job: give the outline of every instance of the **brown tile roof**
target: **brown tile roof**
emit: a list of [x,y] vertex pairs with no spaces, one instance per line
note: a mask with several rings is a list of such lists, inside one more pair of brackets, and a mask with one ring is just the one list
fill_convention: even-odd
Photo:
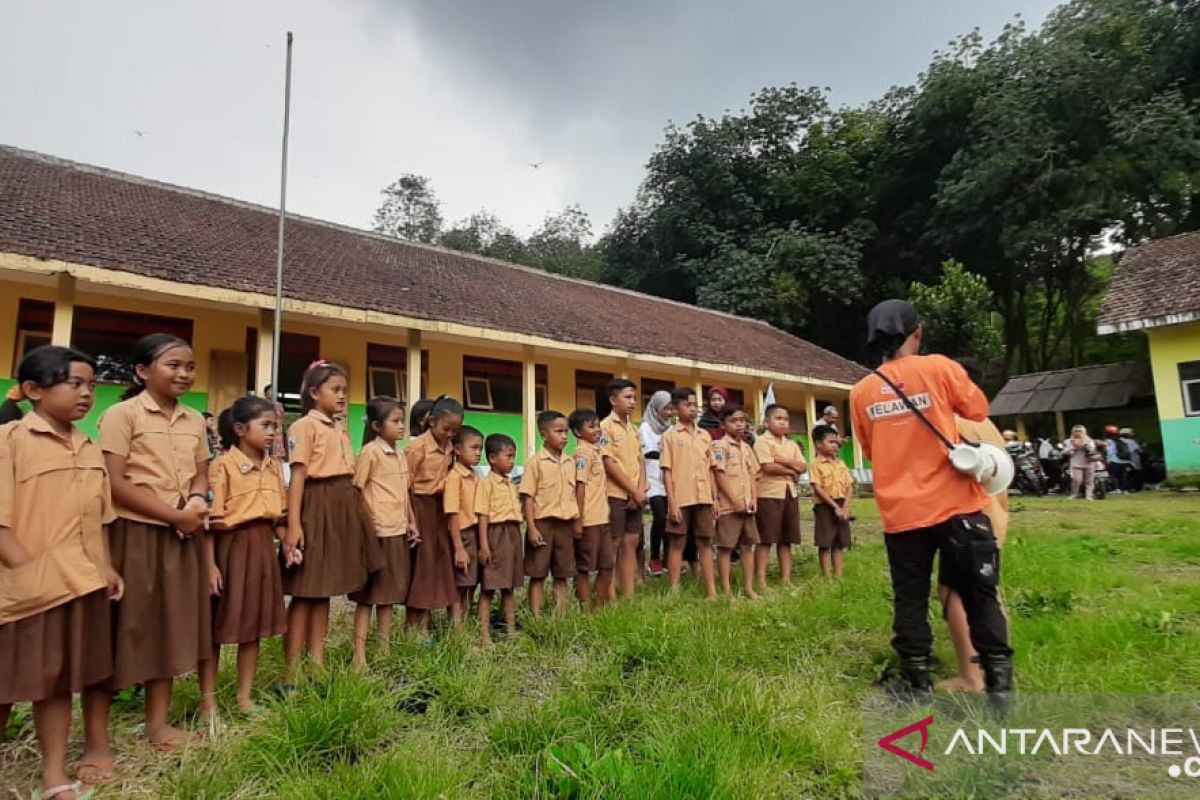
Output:
[[1126,407],[1132,399],[1153,395],[1153,386],[1149,364],[1123,363],[1078,368],[1013,376],[990,402],[991,416],[1003,416],[1061,411],[1074,411]]
[[[459,323],[648,355],[680,357],[851,384],[865,373],[859,365],[764,323],[436,247],[414,244],[309,218],[289,216],[285,254],[285,295],[291,298],[431,320]],[[0,251],[101,267],[160,279],[273,295],[277,236],[276,210],[0,145]],[[661,333],[648,332],[653,323]]]
[[1200,232],[1191,232],[1134,246],[1124,252],[1104,300],[1098,320],[1098,329],[1101,334],[1180,323],[1200,318]]

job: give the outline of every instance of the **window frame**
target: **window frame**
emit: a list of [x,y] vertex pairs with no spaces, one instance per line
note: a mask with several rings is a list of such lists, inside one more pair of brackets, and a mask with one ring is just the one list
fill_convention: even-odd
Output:
[[[464,387],[464,404],[468,410],[493,411],[494,407],[491,391],[491,383],[490,378],[481,376],[470,376],[464,375],[463,381]],[[472,393],[472,383],[476,384],[477,389],[481,388],[486,396],[486,402],[476,399]]]
[[[368,386],[369,398],[377,397],[384,395],[391,396],[402,402],[407,402],[406,394],[407,388],[405,371],[389,366],[368,366]],[[376,373],[385,373],[390,375],[395,384],[397,391],[393,393],[385,393],[378,390],[376,386]]]
[[1184,379],[1180,382],[1182,394],[1184,417],[1195,417],[1200,416],[1200,406],[1192,408],[1189,390],[1190,387],[1194,386],[1200,389],[1200,377],[1193,379]]

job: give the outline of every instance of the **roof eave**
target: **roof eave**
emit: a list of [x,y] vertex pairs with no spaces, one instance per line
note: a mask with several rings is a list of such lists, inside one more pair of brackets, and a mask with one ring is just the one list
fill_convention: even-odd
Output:
[[1097,331],[1099,335],[1110,335],[1119,333],[1136,331],[1200,321],[1200,309],[1185,312],[1142,318],[1138,318],[1107,323],[1101,323],[1097,325]]

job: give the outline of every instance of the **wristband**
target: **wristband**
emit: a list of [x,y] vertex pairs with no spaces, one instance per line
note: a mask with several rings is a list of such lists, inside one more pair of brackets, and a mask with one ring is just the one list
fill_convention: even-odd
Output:
[[186,499],[189,500],[193,498],[199,498],[205,501],[206,505],[208,501],[208,496],[204,493],[194,492],[188,494]]

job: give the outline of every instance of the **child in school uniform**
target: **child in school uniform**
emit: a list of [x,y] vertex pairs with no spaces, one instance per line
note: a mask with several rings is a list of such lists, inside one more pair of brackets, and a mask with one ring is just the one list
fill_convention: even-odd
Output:
[[693,534],[697,549],[697,555],[708,598],[716,599],[715,579],[711,547],[715,531],[715,495],[712,472],[714,466],[711,435],[696,424],[698,413],[695,390],[681,387],[673,390],[671,400],[679,422],[663,435],[660,461],[668,498],[668,519],[667,532],[670,537],[668,557],[668,572],[671,592],[677,591],[679,582],[684,547],[689,531]]
[[[579,515],[574,522],[576,573],[575,584],[576,594],[581,604],[598,608],[609,600],[614,565],[606,475],[599,443],[602,434],[598,415],[592,409],[576,409],[568,419],[568,425],[578,440],[575,453],[576,493]],[[591,591],[590,577],[594,571],[597,575],[594,595]]]
[[787,408],[779,404],[770,404],[765,411],[767,431],[755,441],[754,450],[760,466],[757,488],[759,501],[757,519],[760,542],[755,551],[755,568],[760,591],[767,591],[766,577],[771,545],[775,545],[783,584],[790,585],[792,570],[792,546],[800,544],[800,525],[796,482],[807,466],[799,445],[788,437],[790,429],[790,416]]
[[342,367],[322,360],[313,363],[302,376],[301,405],[304,415],[290,427],[287,438],[292,470],[288,502],[288,526],[281,551],[285,561],[284,592],[290,596],[285,639],[285,656],[290,678],[301,654],[306,648],[314,664],[323,665],[329,623],[330,597],[353,593],[366,586],[370,574],[382,569],[384,558],[378,544],[371,516],[360,491],[354,486],[355,461],[344,419],[347,402],[347,375]]
[[718,494],[718,512],[715,541],[718,551],[718,567],[722,589],[727,597],[733,598],[730,579],[732,552],[736,549],[739,553],[745,592],[750,599],[759,599],[753,584],[754,573],[752,547],[758,543],[756,519],[757,501],[756,483],[758,464],[752,449],[745,440],[748,420],[744,410],[735,402],[723,406],[716,414],[722,425],[724,436],[713,442],[713,472]]
[[853,493],[853,478],[839,455],[842,439],[835,428],[819,424],[812,433],[817,455],[812,461],[810,473],[814,497],[814,544],[817,548],[822,575],[841,577],[843,573],[843,552],[851,547],[850,504]]
[[173,679],[197,669],[200,662],[212,658],[209,551],[204,528],[208,514],[207,438],[202,415],[179,402],[195,383],[196,359],[188,341],[161,332],[141,338],[133,350],[134,382],[121,402],[109,408],[99,420],[99,444],[105,455],[117,518],[111,527],[109,544],[114,568],[126,582],[126,593],[113,610],[114,657],[112,687],[117,690],[144,682],[146,710],[145,741],[157,749],[171,751],[194,740],[191,736],[168,725]]
[[421,540],[413,550],[413,568],[407,603],[407,625],[418,627],[423,634],[428,632],[430,612],[435,609],[448,609],[455,620],[460,612],[453,553],[461,547],[461,540],[451,540],[444,511],[444,491],[453,456],[453,441],[463,423],[463,408],[455,399],[443,395],[435,401],[427,416],[427,430],[410,441],[404,452],[408,461],[415,516],[421,531]]
[[94,403],[95,361],[86,354],[65,347],[42,346],[22,358],[11,397],[32,402],[34,412],[0,428],[0,705],[31,701],[42,761],[42,797],[72,800],[82,796],[83,784],[68,777],[66,762],[73,694],[83,692],[84,752],[75,774],[82,781],[99,783],[111,779],[113,764],[107,738],[109,690],[105,684],[112,672],[110,601],[120,599],[125,587],[110,563],[103,527],[115,519],[102,450],[74,426]]
[[217,677],[221,644],[238,644],[237,667],[238,679],[237,704],[244,714],[256,710],[251,698],[261,640],[285,633],[286,621],[281,572],[275,545],[277,527],[286,521],[286,495],[281,464],[271,456],[275,438],[281,436],[274,404],[264,398],[242,397],[219,415],[219,427],[224,451],[209,468],[213,502],[209,518],[213,556],[210,586],[216,590],[213,605],[213,656],[200,665],[201,715],[211,720],[216,712],[213,696]]
[[[613,550],[621,592],[625,597],[633,596],[638,574],[638,559],[643,528],[642,511],[647,502],[647,480],[639,433],[631,418],[637,404],[636,385],[627,379],[613,379],[606,387],[612,411],[601,423],[601,436],[599,444],[606,472],[610,512],[610,531],[613,538]],[[615,590],[610,590],[609,597],[615,599]]]
[[406,601],[411,577],[411,548],[419,539],[419,531],[409,499],[409,478],[408,465],[400,443],[405,434],[404,403],[390,397],[375,397],[366,404],[363,445],[355,465],[354,485],[360,490],[370,512],[383,559],[383,568],[370,576],[365,587],[349,596],[355,603],[353,669],[362,670],[366,664],[366,644],[369,632],[371,613],[374,608],[377,627],[378,653],[388,653],[394,607]]
[[484,448],[490,469],[488,476],[481,481],[477,489],[475,510],[478,516],[479,560],[481,571],[481,591],[478,606],[478,617],[482,640],[485,645],[491,645],[490,626],[491,605],[495,591],[501,592],[502,608],[507,630],[510,635],[515,632],[515,605],[514,592],[524,583],[520,502],[516,486],[509,477],[515,462],[516,448],[512,438],[502,434],[491,434],[485,439]]
[[479,561],[478,516],[475,510],[478,481],[474,468],[480,460],[484,441],[482,434],[472,426],[462,426],[454,440],[454,463],[447,476],[444,497],[444,511],[452,544],[457,543],[454,549],[456,586],[459,594],[459,612],[454,621],[460,622],[469,614],[474,591],[479,582]]
[[575,488],[576,481],[575,462],[564,452],[568,439],[568,420],[560,411],[542,411],[536,419],[544,447],[528,462],[520,484],[527,528],[524,570],[530,579],[529,602],[534,616],[539,617],[542,611],[545,578],[551,575],[557,614],[566,613],[568,601],[568,579],[576,577],[574,520],[580,515]]

